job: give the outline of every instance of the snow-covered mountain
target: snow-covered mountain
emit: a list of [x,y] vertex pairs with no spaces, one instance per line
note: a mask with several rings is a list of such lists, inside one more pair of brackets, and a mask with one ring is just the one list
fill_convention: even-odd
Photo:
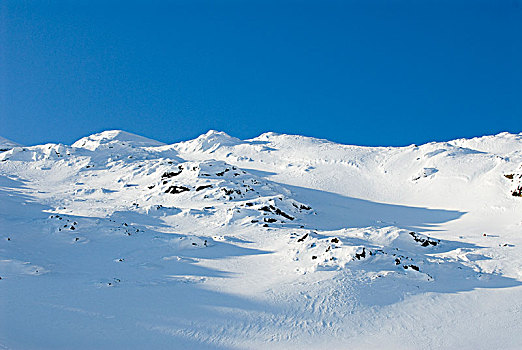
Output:
[[9,348],[128,348],[323,348],[339,349],[396,348],[521,348],[522,340],[520,317],[522,306],[522,134],[505,134],[403,147],[365,147],[344,145],[308,137],[268,133],[244,141],[214,130],[195,139],[170,145],[115,129],[83,138],[70,145],[54,144],[23,147],[0,138],[0,310],[0,347]]
[[0,136],[0,152],[6,151],[12,149],[12,148],[22,146],[17,143]]

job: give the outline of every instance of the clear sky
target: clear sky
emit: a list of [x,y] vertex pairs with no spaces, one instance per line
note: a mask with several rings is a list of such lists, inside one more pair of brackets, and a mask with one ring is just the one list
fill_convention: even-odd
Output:
[[92,0],[48,1],[1,0],[0,8],[0,135],[23,144],[54,142],[70,143],[83,136],[107,129],[122,129],[169,143],[192,138],[210,129],[217,129],[241,138],[253,137],[265,131],[308,135],[350,144],[373,145],[402,145],[497,133],[501,131],[522,132],[522,2],[518,0],[488,1],[380,0],[338,1],[239,0],[131,1]]

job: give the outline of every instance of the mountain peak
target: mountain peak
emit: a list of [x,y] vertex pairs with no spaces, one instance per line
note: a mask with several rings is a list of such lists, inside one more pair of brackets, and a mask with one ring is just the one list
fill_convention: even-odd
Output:
[[245,142],[235,137],[233,137],[224,132],[220,131],[213,130],[209,130],[209,131],[201,135],[195,139],[179,143],[177,146],[185,152],[192,152],[196,151],[211,152],[215,151],[217,148],[225,146],[232,146],[244,143]]
[[210,129],[204,134],[200,135],[200,137],[203,136],[209,137],[214,136],[222,136],[230,138],[231,136],[226,133],[225,132],[212,129]]
[[507,132],[502,132],[495,135],[487,135],[468,139],[464,138],[449,141],[448,143],[454,146],[467,148],[483,152],[498,154],[507,154],[514,151],[520,150],[522,146],[522,133],[515,134]]
[[127,144],[136,147],[151,147],[164,145],[164,143],[138,135],[121,130],[107,130],[80,139],[71,145],[74,147],[85,148],[91,150],[95,150],[102,145],[113,143],[118,143]]
[[0,151],[3,151],[11,149],[15,147],[21,146],[21,145],[15,142],[0,136]]

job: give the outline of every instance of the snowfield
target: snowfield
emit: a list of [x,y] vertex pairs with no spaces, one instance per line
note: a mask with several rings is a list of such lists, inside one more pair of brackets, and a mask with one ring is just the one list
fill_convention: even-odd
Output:
[[522,134],[503,134],[404,147],[364,147],[344,145],[308,137],[267,133],[250,140],[241,140],[213,130],[193,140],[170,145],[115,129],[83,138],[71,145],[51,144],[25,147],[0,137],[0,349],[455,349],[522,349]]

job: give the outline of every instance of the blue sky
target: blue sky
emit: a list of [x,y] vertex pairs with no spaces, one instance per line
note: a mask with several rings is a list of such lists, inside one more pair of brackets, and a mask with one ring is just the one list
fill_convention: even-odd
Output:
[[122,129],[167,142],[175,142],[194,137],[210,129],[217,129],[241,138],[253,137],[265,131],[308,135],[350,144],[373,145],[403,145],[496,133],[501,131],[522,132],[522,1],[421,1],[379,0],[355,1],[269,1],[202,1],[44,1],[3,0],[0,4],[0,135],[25,144],[52,142],[70,143],[83,136],[106,129]]

